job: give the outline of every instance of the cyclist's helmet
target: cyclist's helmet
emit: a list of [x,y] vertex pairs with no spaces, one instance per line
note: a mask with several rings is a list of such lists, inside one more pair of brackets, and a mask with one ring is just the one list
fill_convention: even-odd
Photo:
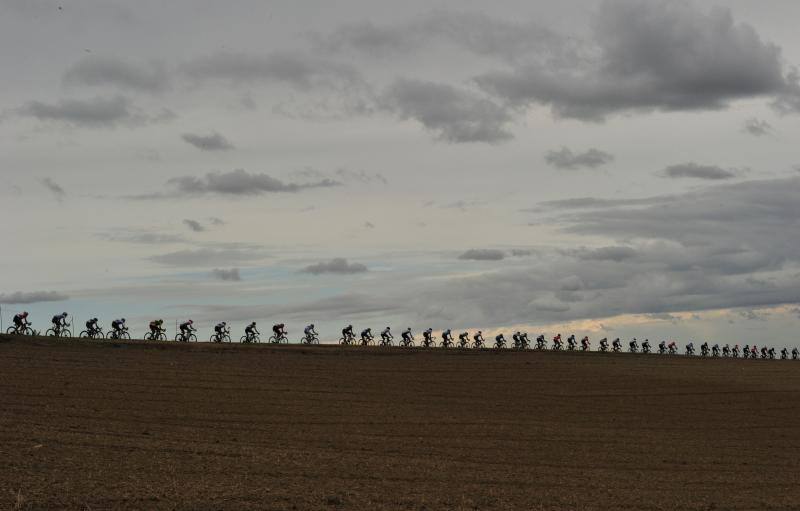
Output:
[[[193,324],[193,320],[189,319],[188,322],[189,324]],[[124,319],[123,320],[124,322]]]
[[125,318],[121,318],[120,322],[121,321],[123,323],[125,323],[126,319],[125,321]]
[[98,318],[94,317],[96,318],[93,318],[93,321],[99,321]]
[[223,320],[221,324],[223,325],[226,325],[226,322],[224,321]]
[[309,325],[311,326],[309,327],[314,328],[314,324],[313,323]]
[[255,320],[254,322],[253,320],[252,325],[255,326],[256,324]]
[[67,312],[63,312],[61,315],[66,318],[68,315],[68,313]]
[[26,311],[25,311],[22,313],[22,317],[28,317],[29,313]]

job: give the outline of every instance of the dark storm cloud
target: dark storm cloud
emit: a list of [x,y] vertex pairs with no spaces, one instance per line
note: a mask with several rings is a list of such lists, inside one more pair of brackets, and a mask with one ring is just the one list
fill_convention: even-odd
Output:
[[545,156],[546,163],[558,169],[567,169],[572,170],[582,168],[596,168],[608,164],[614,160],[613,155],[595,148],[591,148],[583,152],[575,153],[566,147],[562,147],[559,151],[550,150]]
[[338,274],[352,274],[365,272],[369,270],[365,265],[358,263],[350,263],[344,258],[334,258],[329,261],[307,266],[302,271],[302,272],[316,275],[329,273]]
[[56,200],[61,201],[65,198],[66,194],[65,190],[59,185],[50,178],[48,177],[40,181],[43,186],[52,193]]
[[304,189],[339,186],[338,182],[328,179],[306,184],[287,183],[263,173],[249,173],[242,169],[237,169],[226,173],[217,172],[207,173],[204,177],[184,176],[171,179],[167,182],[180,194],[215,194],[239,196],[258,195],[265,193],[296,192]]
[[780,48],[762,40],[750,25],[735,23],[729,10],[720,7],[703,12],[685,1],[610,0],[602,4],[594,21],[594,49],[572,65],[529,65],[486,73],[475,79],[484,90],[513,105],[548,104],[557,116],[599,121],[610,114],[635,110],[716,110],[725,108],[732,100],[761,96],[780,97],[783,110],[797,110],[798,92],[797,78],[784,73]]
[[197,80],[219,79],[237,83],[257,82],[259,81],[285,83],[299,90],[308,90],[316,88],[343,87],[359,85],[363,83],[360,74],[352,66],[298,52],[276,52],[263,55],[258,55],[239,53],[221,53],[192,60],[181,68],[190,77]]
[[219,280],[228,281],[241,281],[240,273],[238,268],[224,269],[214,268],[211,273],[212,277]]
[[494,144],[506,141],[514,137],[506,128],[512,117],[508,110],[488,99],[450,85],[418,80],[398,79],[384,92],[379,102],[382,108],[394,113],[404,120],[416,120],[435,135],[437,139],[447,142],[458,143],[480,142]]
[[200,222],[190,219],[185,219],[184,218],[183,223],[185,225],[191,230],[195,232],[202,232],[206,230]]
[[503,251],[492,249],[470,249],[458,256],[458,259],[465,260],[490,261],[496,261],[504,259],[506,255]]
[[22,117],[30,117],[42,121],[59,122],[78,127],[97,128],[105,128],[121,125],[134,126],[148,123],[169,121],[177,116],[170,109],[163,109],[155,115],[148,115],[135,108],[128,99],[122,96],[116,96],[111,98],[97,97],[93,99],[85,100],[72,99],[68,100],[61,100],[56,103],[47,103],[39,101],[29,101],[14,111]]
[[43,302],[65,301],[70,298],[65,294],[53,291],[25,292],[21,292],[8,293],[0,293],[0,303],[7,304],[29,304]]
[[82,59],[67,69],[63,76],[63,82],[70,86],[108,86],[140,92],[159,92],[169,88],[169,76],[165,66],[159,62],[139,63],[106,56],[90,56]]
[[185,267],[216,267],[223,266],[232,262],[245,262],[262,260],[269,256],[259,249],[245,248],[199,248],[197,249],[186,249],[154,256],[150,257],[149,260],[166,266]]
[[667,167],[660,172],[660,176],[668,178],[690,178],[706,180],[720,180],[731,179],[737,177],[737,172],[716,166],[702,165],[691,162],[674,165]]
[[187,133],[182,135],[183,140],[193,146],[201,150],[208,151],[222,151],[234,149],[234,145],[225,138],[225,137],[218,133],[215,132],[207,135],[200,135]]
[[760,120],[756,118],[750,118],[745,121],[743,128],[743,131],[751,135],[756,136],[761,136],[768,135],[772,133],[772,126],[766,121]]

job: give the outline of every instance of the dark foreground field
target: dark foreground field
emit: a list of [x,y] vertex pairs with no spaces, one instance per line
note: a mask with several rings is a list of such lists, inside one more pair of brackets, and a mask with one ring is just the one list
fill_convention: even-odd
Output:
[[696,509],[800,509],[800,362],[685,359],[681,357],[548,353],[412,351],[329,347],[152,344],[0,338],[0,509],[431,509]]

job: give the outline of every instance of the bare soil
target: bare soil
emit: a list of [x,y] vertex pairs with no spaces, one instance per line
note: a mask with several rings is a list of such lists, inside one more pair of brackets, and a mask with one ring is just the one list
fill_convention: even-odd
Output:
[[694,358],[630,355],[363,348],[73,341],[0,336],[0,509],[151,509],[510,510],[649,510],[800,509],[800,361],[699,360]]

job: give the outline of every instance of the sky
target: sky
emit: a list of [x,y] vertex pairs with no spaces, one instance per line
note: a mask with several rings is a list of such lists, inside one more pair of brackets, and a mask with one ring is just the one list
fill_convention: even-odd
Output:
[[161,2],[0,0],[0,208],[3,255],[0,259],[0,304],[5,325],[16,311],[27,310],[42,329],[52,315],[65,310],[80,323],[95,315],[105,324],[124,316],[137,333],[158,316],[170,324],[192,318],[204,332],[223,319],[240,331],[247,322],[286,323],[292,339],[313,321],[325,340],[335,340],[343,326],[406,329],[558,332],[601,337],[668,339],[795,346],[800,319],[800,160],[794,149],[800,128],[800,40],[800,3],[793,1],[577,0],[560,5],[547,1],[184,1]]

